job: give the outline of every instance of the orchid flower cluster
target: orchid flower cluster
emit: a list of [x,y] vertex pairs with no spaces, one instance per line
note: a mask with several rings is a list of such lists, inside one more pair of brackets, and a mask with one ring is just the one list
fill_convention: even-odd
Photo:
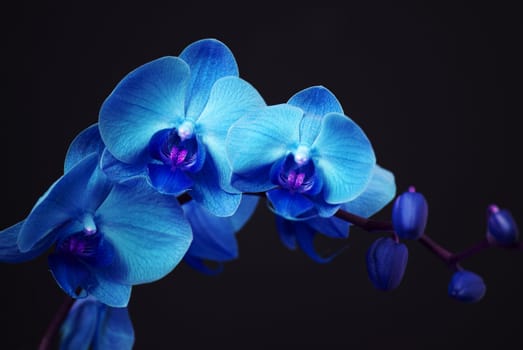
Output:
[[[427,200],[412,187],[397,197],[394,173],[379,166],[370,140],[361,128],[345,114],[340,103],[333,93],[323,86],[312,86],[296,93],[284,103],[269,106],[256,89],[240,77],[236,60],[228,47],[216,39],[203,39],[190,44],[177,56],[162,57],[138,67],[123,78],[102,104],[97,123],[86,128],[76,136],[66,153],[63,174],[37,202],[24,220],[0,232],[0,261],[11,263],[25,262],[47,253],[50,272],[59,286],[71,299],[61,324],[61,349],[129,349],[134,345],[134,332],[127,309],[133,285],[155,282],[170,273],[182,260],[196,270],[206,274],[220,273],[224,263],[238,257],[238,245],[235,236],[253,215],[261,198],[274,215],[281,242],[290,249],[301,249],[315,262],[328,263],[338,254],[322,256],[313,248],[316,234],[334,238],[348,238],[350,225],[355,225],[365,230],[388,233],[369,246],[367,261],[369,279],[377,289],[390,290],[400,285],[407,263],[409,250],[400,240],[418,240],[445,261],[454,271],[448,286],[448,294],[459,301],[474,302],[482,299],[486,289],[481,276],[460,267],[459,262],[471,253],[492,246],[520,249],[517,227],[509,211],[493,205],[489,208],[487,235],[478,247],[460,254],[451,253],[424,235],[428,212]],[[392,221],[384,222],[368,219],[393,200]],[[208,261],[217,262],[212,269]]]

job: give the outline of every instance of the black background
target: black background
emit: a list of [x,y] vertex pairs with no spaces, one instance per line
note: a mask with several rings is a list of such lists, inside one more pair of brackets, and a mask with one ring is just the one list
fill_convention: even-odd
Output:
[[[173,1],[166,5],[115,3],[99,6],[89,5],[22,3],[2,10],[1,46],[2,108],[1,123],[2,209],[0,229],[24,219],[39,196],[60,176],[67,146],[78,132],[95,122],[101,103],[123,76],[141,64],[165,55],[177,55],[188,43],[210,36],[221,40],[234,51],[242,77],[258,88],[268,104],[282,103],[302,88],[322,84],[335,93],[349,115],[363,128],[373,143],[380,164],[395,173],[399,193],[412,184],[429,199],[430,212],[427,231],[437,241],[458,252],[484,237],[486,208],[491,202],[510,209],[518,222],[523,222],[520,158],[521,78],[521,4],[505,2],[494,6],[453,4],[449,6],[364,2],[348,3],[344,8],[280,8],[256,2],[241,8],[190,6]],[[489,291],[479,304],[462,305],[445,295],[451,271],[417,242],[406,242],[411,252],[405,278],[397,290],[386,293],[374,290],[367,277],[364,259],[367,247],[378,235],[353,228],[348,249],[330,264],[318,265],[299,252],[288,251],[279,243],[272,216],[263,206],[239,234],[240,259],[226,265],[224,273],[217,277],[204,276],[181,264],[171,274],[156,283],[134,287],[129,308],[136,331],[136,349],[175,349],[216,347],[234,349],[299,348],[374,349],[383,347],[409,349],[452,349],[475,348],[522,349],[521,316],[523,309],[523,254],[492,249],[466,260],[462,266],[483,275]],[[1,264],[0,349],[34,349],[63,296],[47,269],[45,256],[31,262],[15,265]],[[321,242],[325,248],[337,248],[347,242]],[[388,220],[390,205],[375,217]]]

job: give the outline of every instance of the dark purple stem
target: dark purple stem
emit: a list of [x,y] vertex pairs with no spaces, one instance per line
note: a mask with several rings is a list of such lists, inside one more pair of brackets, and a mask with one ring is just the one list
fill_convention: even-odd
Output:
[[486,238],[483,239],[476,244],[470,247],[459,253],[453,254],[450,259],[451,264],[452,263],[457,263],[462,260],[468,257],[476,254],[493,246],[493,244]]
[[424,234],[418,238],[418,241],[424,246],[436,255],[447,264],[452,265],[454,264],[453,259],[455,255],[439,244],[425,234]]
[[[421,244],[434,254],[450,267],[455,269],[459,267],[459,262],[469,257],[494,246],[498,246],[506,249],[517,250],[523,250],[523,243],[516,243],[509,245],[499,245],[493,242],[486,237],[483,240],[459,253],[453,253],[436,242],[425,233],[417,239]],[[392,222],[388,221],[381,221],[364,218],[340,209],[336,212],[335,216],[363,229],[368,232],[394,232]]]
[[65,299],[61,304],[47,328],[42,339],[41,340],[37,350],[47,350],[51,348],[53,340],[59,330],[61,325],[65,319],[70,309],[74,303],[75,299],[68,296],[67,295]]
[[355,225],[369,232],[394,232],[393,227],[391,222],[374,220],[364,218],[351,213],[340,209],[335,214],[337,217]]

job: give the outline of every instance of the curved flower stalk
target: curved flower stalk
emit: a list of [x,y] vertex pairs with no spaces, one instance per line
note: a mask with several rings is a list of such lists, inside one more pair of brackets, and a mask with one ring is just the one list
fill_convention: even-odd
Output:
[[[288,220],[280,216],[276,216],[276,225],[282,242],[287,248],[294,250],[298,246],[312,259],[319,263],[328,263],[342,251],[325,257],[319,255],[314,247],[314,239],[317,234],[321,234],[331,238],[346,239],[349,235],[350,223],[337,217],[324,218],[320,217],[316,217],[304,220]],[[395,197],[396,191],[396,186],[394,176],[391,172],[377,165],[376,165],[373,171],[371,179],[364,191],[358,197],[351,201],[341,205],[341,209],[365,218],[369,217],[380,211],[384,207]]]
[[[231,217],[218,217],[213,215],[199,204],[193,201],[191,201],[182,205],[185,215],[191,226],[193,234],[193,240],[183,260],[191,267],[207,275],[212,275],[220,273],[223,269],[223,263],[234,260],[238,258],[238,246],[236,235],[248,221],[254,213],[260,198],[258,196],[244,195],[237,211]],[[215,268],[211,268],[205,263],[210,261],[218,264]]]
[[133,326],[127,308],[116,308],[108,306],[91,297],[76,300],[61,327],[60,350],[78,350],[87,349],[100,350],[107,349],[124,350],[133,348],[135,338]]
[[99,159],[98,154],[90,153],[71,168],[57,181],[37,203],[25,220],[0,232],[0,262],[19,262],[33,259],[54,246],[54,251],[48,257],[49,267],[59,286],[70,296],[76,298],[92,295],[105,304],[116,307],[126,306],[129,301],[132,285],[155,281],[169,273],[180,261],[190,245],[192,233],[179,204],[170,198],[155,191],[142,179],[135,179],[119,184],[112,184],[98,167]]
[[335,96],[323,86],[314,86],[299,92],[290,98],[287,103],[259,109],[242,118],[232,126],[228,134],[226,146],[233,172],[231,182],[233,186],[244,192],[267,192],[267,196],[274,212],[287,219],[303,219],[315,216],[330,217],[344,204],[355,199],[366,189],[376,163],[374,152],[369,140],[359,126],[344,114],[341,106]]
[[177,196],[188,191],[192,198],[216,216],[231,216],[240,204],[241,193],[230,185],[231,170],[225,152],[225,137],[230,126],[241,117],[265,106],[264,100],[252,86],[238,77],[238,67],[231,51],[220,41],[213,39],[205,39],[193,43],[184,49],[178,57],[168,56],[160,58],[139,67],[123,78],[104,102],[99,115],[100,132],[107,149],[102,158],[102,166],[109,176],[117,181],[144,173],[150,185],[160,192]]

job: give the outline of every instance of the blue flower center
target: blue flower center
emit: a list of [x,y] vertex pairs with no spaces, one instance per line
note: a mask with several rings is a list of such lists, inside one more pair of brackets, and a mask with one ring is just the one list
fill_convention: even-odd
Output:
[[86,228],[84,231],[75,233],[66,237],[56,244],[56,253],[65,255],[95,266],[107,266],[112,262],[114,254],[114,250],[111,244],[105,240],[103,234]]
[[305,161],[303,155],[297,152],[297,154],[289,154],[281,164],[278,174],[277,180],[279,185],[283,188],[288,190],[293,193],[307,193],[312,189],[315,183],[315,171],[314,162],[307,160]]
[[177,129],[173,129],[164,141],[161,147],[160,153],[162,160],[165,164],[170,166],[172,170],[180,169],[183,170],[189,170],[197,163],[198,147],[198,143],[194,137],[186,138],[184,139],[180,137]]

